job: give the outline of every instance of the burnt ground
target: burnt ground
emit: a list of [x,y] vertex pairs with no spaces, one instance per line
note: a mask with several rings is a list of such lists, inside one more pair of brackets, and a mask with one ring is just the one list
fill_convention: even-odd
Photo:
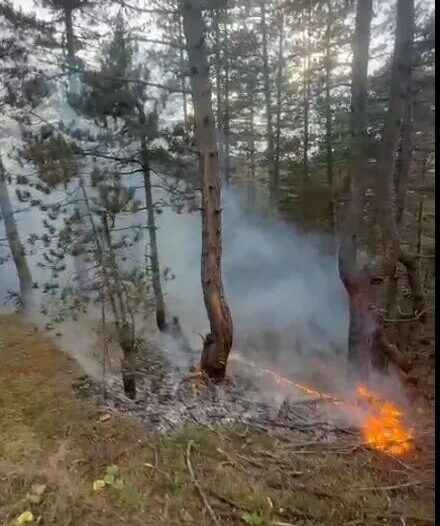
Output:
[[287,413],[278,415],[279,405],[260,399],[255,385],[234,381],[222,387],[209,386],[174,369],[152,350],[139,363],[139,400],[134,403],[121,396],[118,378],[107,384],[107,400],[103,402],[101,386],[83,376],[76,363],[28,323],[14,316],[0,319],[0,526],[12,525],[23,512],[31,511],[35,523],[51,525],[117,526],[125,524],[142,525],[212,525],[308,526],[400,525],[433,524],[434,480],[432,413],[418,414],[417,448],[405,458],[395,458],[367,448],[356,429],[332,421],[321,403],[292,405]]

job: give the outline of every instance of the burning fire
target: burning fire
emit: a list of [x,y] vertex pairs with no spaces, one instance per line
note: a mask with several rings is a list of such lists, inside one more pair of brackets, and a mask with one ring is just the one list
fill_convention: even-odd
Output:
[[398,456],[404,455],[410,452],[413,446],[413,434],[412,430],[405,427],[402,421],[403,415],[396,405],[391,402],[381,400],[378,396],[371,392],[364,386],[358,386],[357,393],[360,403],[367,403],[367,414],[363,429],[363,435],[366,442],[372,447],[378,450]]
[[366,442],[370,447],[389,454],[400,456],[407,454],[412,450],[414,437],[412,430],[405,427],[403,421],[403,413],[394,403],[382,399],[377,395],[368,390],[365,386],[358,386],[357,393],[358,398],[354,404],[348,401],[342,402],[335,397],[286,378],[267,368],[262,368],[234,353],[234,358],[270,377],[277,385],[301,391],[308,395],[331,401],[336,405],[353,406],[357,409],[361,408],[363,412],[363,436]]

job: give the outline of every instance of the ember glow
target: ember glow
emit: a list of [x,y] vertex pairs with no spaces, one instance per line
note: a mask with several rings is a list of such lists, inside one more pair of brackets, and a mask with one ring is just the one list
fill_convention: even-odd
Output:
[[337,399],[333,396],[322,392],[291,380],[280,375],[271,369],[259,367],[254,363],[234,353],[234,359],[241,362],[271,378],[276,385],[282,387],[300,391],[307,395],[330,401],[336,405],[348,408],[357,412],[361,411],[362,431],[365,442],[372,448],[396,456],[402,456],[408,454],[414,448],[414,438],[412,430],[406,427],[403,422],[403,412],[391,401],[384,400],[363,386],[357,388],[357,398],[355,402],[343,401]]
[[366,419],[363,428],[363,435],[365,440],[371,447],[397,456],[401,456],[410,452],[413,447],[413,433],[411,429],[407,429],[402,422],[403,418],[403,414],[396,405],[391,402],[382,400],[376,395],[368,390],[365,386],[358,386],[357,393],[360,404],[366,404]]

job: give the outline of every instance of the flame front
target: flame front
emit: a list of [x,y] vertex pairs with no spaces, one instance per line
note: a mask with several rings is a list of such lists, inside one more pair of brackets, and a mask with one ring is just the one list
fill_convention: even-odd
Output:
[[270,377],[277,385],[301,391],[306,394],[328,400],[336,405],[358,409],[362,409],[362,431],[365,442],[371,447],[380,451],[397,456],[405,455],[413,449],[414,437],[412,430],[405,427],[403,421],[403,414],[396,405],[389,401],[381,400],[379,396],[371,392],[364,386],[357,386],[357,399],[355,403],[347,401],[341,401],[330,395],[291,380],[282,376],[269,368],[260,368],[254,363],[245,359],[236,353],[234,358]]
[[378,396],[371,392],[364,386],[358,386],[357,393],[360,402],[366,404],[367,415],[363,428],[363,433],[365,441],[372,447],[378,450],[400,456],[409,453],[413,447],[413,440],[414,438],[412,430],[405,427],[402,421],[403,415],[396,405],[391,402],[381,400]]

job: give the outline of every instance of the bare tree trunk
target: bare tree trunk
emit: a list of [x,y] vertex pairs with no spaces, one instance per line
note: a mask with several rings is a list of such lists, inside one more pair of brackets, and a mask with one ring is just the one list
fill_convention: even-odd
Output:
[[[114,251],[107,215],[104,211],[101,216],[104,238],[108,254],[108,261],[102,260],[106,268],[110,269],[113,279],[113,287],[111,293],[115,294],[119,311],[121,323],[122,325],[127,319],[127,311],[124,299],[124,293],[119,274],[116,256]],[[103,257],[105,253],[103,250]]]
[[254,94],[252,88],[248,88],[248,92],[250,97],[249,132],[250,137],[249,138],[248,146],[249,152],[249,179],[247,183],[247,191],[249,207],[252,209],[255,205],[256,176],[256,167],[255,144],[255,117],[254,98]]
[[250,151],[250,168],[251,174],[252,184],[255,185],[256,171],[255,145],[255,113],[253,93],[250,93],[251,100],[250,101],[250,136],[251,134],[249,147]]
[[156,320],[156,325],[161,332],[165,331],[167,326],[166,318],[165,303],[162,289],[157,241],[154,207],[151,184],[151,177],[148,151],[145,133],[146,122],[145,115],[142,105],[138,105],[140,128],[141,158],[143,171],[144,185],[147,214],[147,224],[149,237],[150,257],[152,277],[152,283],[155,300]]
[[32,285],[33,287],[32,276],[27,261],[24,248],[20,238],[15,220],[14,215],[7,188],[6,173],[0,156],[0,207],[1,217],[4,222],[6,236],[14,263],[16,268],[19,281],[20,295],[20,300],[22,305],[25,310],[30,310],[32,307]]
[[369,372],[371,357],[371,342],[372,330],[368,307],[369,289],[365,279],[359,272],[357,267],[358,239],[363,212],[364,194],[364,178],[368,167],[367,148],[367,78],[372,10],[372,0],[358,0],[357,4],[353,50],[351,97],[351,155],[349,167],[349,176],[348,195],[345,195],[342,224],[342,235],[339,252],[339,274],[348,294],[349,306],[349,329],[347,375],[347,384],[350,389],[359,382],[368,382]]
[[227,8],[225,8],[223,17],[224,27],[224,41],[223,50],[224,72],[224,96],[223,103],[224,109],[222,122],[223,126],[224,156],[224,181],[226,185],[229,185],[231,176],[230,148],[230,108],[229,93],[230,89],[229,86],[230,82],[229,75],[229,67],[230,63],[228,33],[228,17]]
[[276,124],[275,147],[274,172],[274,188],[276,192],[279,186],[280,166],[280,150],[281,128],[282,93],[282,84],[284,59],[283,55],[284,39],[284,17],[283,8],[279,6],[278,17],[278,28],[279,32],[278,47],[278,64],[277,83],[276,106]]
[[[395,192],[396,196],[395,203],[396,208],[395,219],[397,229],[400,231],[401,224],[405,207],[408,182],[412,163],[414,142],[414,129],[412,121],[412,111],[413,105],[412,94],[410,94],[406,101],[404,117],[401,132],[401,138],[396,170]],[[386,304],[386,309],[389,318],[394,319],[397,317],[397,313],[399,281],[397,265],[396,261],[389,277]],[[391,337],[393,341],[397,335],[396,327],[391,327],[392,333]]]
[[218,154],[212,105],[212,90],[210,81],[205,38],[205,30],[201,12],[195,0],[185,0],[183,6],[183,17],[191,75],[191,82],[196,128],[196,139],[199,152],[199,164],[202,187],[202,246],[201,269],[203,293],[211,330],[205,337],[201,360],[201,368],[215,381],[221,381],[225,375],[227,360],[232,346],[233,328],[229,307],[224,294],[221,269],[222,244],[221,209],[221,187],[218,169]]
[[[397,164],[396,183],[396,211],[395,218],[397,226],[400,226],[405,208],[409,176],[410,175],[413,158],[414,140],[413,111],[413,106],[412,93],[410,93],[406,102],[405,109],[405,113],[402,126],[402,132],[399,156]],[[412,90],[412,82],[409,90]]]
[[222,101],[222,87],[221,74],[222,70],[221,36],[219,20],[220,16],[218,9],[214,9],[212,13],[213,19],[215,42],[214,46],[215,52],[216,101],[216,117],[218,137],[219,159],[219,165],[220,173],[224,174],[224,136],[223,117],[224,117]]
[[186,76],[186,68],[184,56],[184,48],[183,50],[184,42],[182,22],[182,16],[180,7],[181,1],[177,0],[178,8],[178,15],[177,13],[178,20],[179,50],[180,79],[182,93],[182,102],[183,106],[184,124],[186,128],[188,125],[188,109],[186,88],[186,84],[185,80]]
[[73,25],[72,14],[73,10],[67,7],[63,9],[66,41],[67,61],[69,72],[68,78],[69,80],[69,97],[79,96],[79,73],[75,71],[76,65],[75,43]]
[[[101,270],[102,276],[103,284],[106,289],[106,294],[110,299],[117,330],[119,344],[123,353],[123,358],[121,361],[121,374],[123,382],[125,394],[133,400],[136,396],[136,379],[135,375],[136,357],[136,350],[134,336],[134,324],[127,321],[125,308],[123,303],[121,287],[117,292],[120,311],[114,298],[115,290],[116,286],[120,285],[116,275],[115,287],[111,285],[106,262],[104,258],[104,252],[91,210],[86,190],[82,178],[80,178],[80,184],[88,216],[94,236],[96,248],[96,257]],[[104,238],[112,251],[111,240],[107,222],[103,215]],[[114,255],[111,251],[111,266],[114,272],[116,272],[116,263]]]
[[303,81],[303,95],[304,127],[303,134],[304,132],[303,145],[303,182],[308,178],[309,174],[309,120],[310,98],[310,64],[311,42],[311,33],[310,29],[311,19],[311,0],[308,0],[306,27],[306,56],[304,60]]
[[[416,253],[420,256],[422,253],[422,246],[423,224],[424,202],[424,196],[423,191],[420,199],[418,212],[417,225],[418,225],[417,232],[417,236]],[[427,161],[425,153],[422,160],[421,182],[424,190],[426,175],[426,167]]]
[[263,75],[266,117],[266,129],[267,151],[267,163],[269,174],[269,185],[271,197],[273,198],[276,191],[274,176],[274,152],[273,129],[273,124],[271,99],[269,63],[268,50],[268,43],[265,0],[260,0],[261,14],[262,47],[263,63]]
[[332,67],[331,46],[330,44],[333,15],[331,1],[327,1],[327,18],[325,38],[326,44],[325,71],[325,93],[326,115],[326,160],[327,180],[329,191],[329,198],[328,211],[330,226],[330,230],[334,233],[335,221],[334,198],[334,190],[333,143],[333,128],[331,104],[331,80]]
[[423,312],[426,304],[424,291],[420,271],[419,258],[402,249],[399,231],[397,226],[393,202],[393,177],[395,165],[395,157],[399,139],[400,128],[406,102],[410,96],[413,64],[414,18],[414,0],[397,0],[397,17],[393,60],[391,78],[391,93],[380,146],[377,167],[377,204],[379,213],[383,244],[387,256],[385,274],[389,275],[398,260],[406,267],[409,283],[412,293],[415,314]]

